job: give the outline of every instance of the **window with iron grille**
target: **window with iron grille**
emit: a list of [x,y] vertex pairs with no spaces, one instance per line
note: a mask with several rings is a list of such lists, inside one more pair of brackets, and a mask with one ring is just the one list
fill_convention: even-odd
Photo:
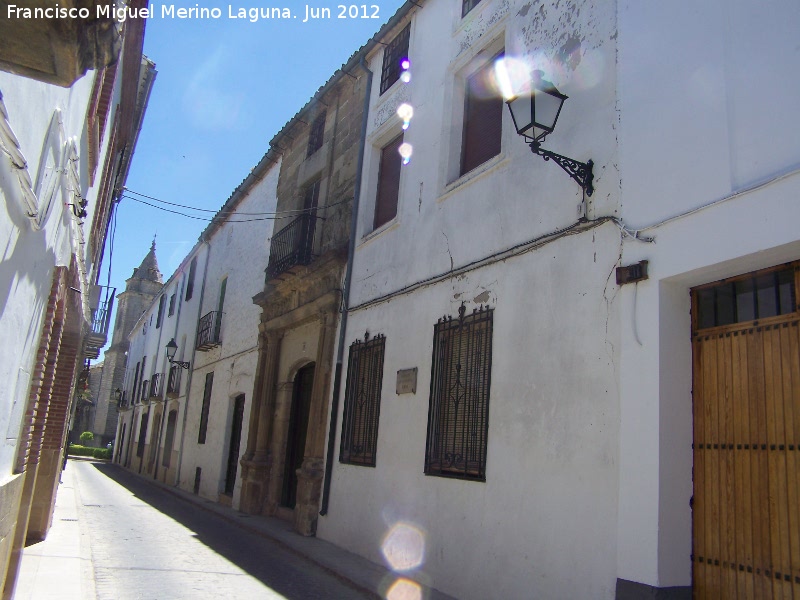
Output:
[[211,394],[212,390],[214,373],[211,372],[206,374],[205,384],[203,398],[198,439],[198,444],[205,444],[206,438],[209,415]]
[[465,174],[500,153],[501,145],[503,101],[499,95],[491,92],[494,75],[494,62],[504,54],[501,52],[480,69],[467,79],[462,144],[461,175]]
[[324,142],[324,133],[326,118],[326,112],[323,112],[316,117],[311,126],[309,136],[307,155],[309,157],[322,147]]
[[462,18],[468,14],[481,0],[462,0]]
[[402,166],[402,158],[398,151],[404,140],[402,133],[381,150],[378,179],[378,183],[373,228],[375,229],[388,222],[396,216],[399,194],[400,177]]
[[402,72],[401,62],[408,57],[409,42],[410,34],[410,23],[384,48],[381,78],[380,94],[382,94],[387,90],[399,79]]
[[493,309],[481,307],[467,316],[462,304],[458,318],[447,317],[439,320],[434,330],[432,369],[425,465],[425,474],[430,475],[485,481],[492,346]]
[[351,345],[349,355],[340,454],[340,462],[375,467],[380,408],[385,344],[385,337],[380,335],[370,340],[366,336],[364,341],[356,341]]
[[798,262],[737,277],[695,288],[695,330],[749,322],[787,314],[797,311],[797,294],[795,288],[795,266],[800,266]]

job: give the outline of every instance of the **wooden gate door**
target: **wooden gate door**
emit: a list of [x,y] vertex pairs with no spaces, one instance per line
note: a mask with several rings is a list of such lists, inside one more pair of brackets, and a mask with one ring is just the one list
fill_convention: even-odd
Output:
[[797,306],[798,262],[700,287],[692,291],[693,333],[694,488],[693,505],[693,595],[699,599],[800,598],[800,348],[800,313]]

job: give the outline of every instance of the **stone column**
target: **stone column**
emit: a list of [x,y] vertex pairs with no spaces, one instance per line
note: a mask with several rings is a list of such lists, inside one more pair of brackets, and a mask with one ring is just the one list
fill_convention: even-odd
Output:
[[240,510],[248,514],[261,514],[263,508],[272,465],[272,457],[269,452],[269,441],[271,436],[272,418],[274,412],[276,380],[280,350],[280,343],[283,336],[283,330],[268,330],[261,333],[259,340],[259,360],[252,402],[247,450],[240,462],[242,469],[242,486],[240,500]]
[[304,458],[302,466],[298,473],[297,500],[294,512],[295,529],[302,535],[308,536],[315,535],[324,471],[324,453],[328,407],[329,388],[333,358],[336,316],[335,309],[332,305],[319,313],[320,325],[313,388]]

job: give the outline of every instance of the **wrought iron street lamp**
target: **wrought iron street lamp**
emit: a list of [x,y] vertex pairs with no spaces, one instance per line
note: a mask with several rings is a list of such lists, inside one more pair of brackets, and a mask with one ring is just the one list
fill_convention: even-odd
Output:
[[188,370],[190,366],[189,362],[178,361],[174,360],[175,355],[178,347],[173,337],[166,346],[166,352],[168,360],[171,364],[176,365],[184,369]]
[[543,72],[536,69],[530,90],[511,97],[506,101],[518,134],[524,137],[534,154],[542,156],[546,161],[552,159],[578,183],[589,197],[593,192],[593,160],[583,163],[541,148],[541,144],[547,135],[553,132],[564,102],[568,97],[557,90],[552,83],[542,78]]
[[121,403],[122,398],[123,394],[120,388],[116,388],[113,393],[113,396],[116,403],[119,406]]

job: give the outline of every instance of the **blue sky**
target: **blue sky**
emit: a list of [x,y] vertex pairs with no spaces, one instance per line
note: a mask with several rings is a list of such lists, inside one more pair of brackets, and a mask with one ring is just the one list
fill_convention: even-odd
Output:
[[[330,76],[394,14],[404,0],[374,0],[366,6],[369,17],[377,12],[379,18],[339,18],[339,5],[324,0],[309,6],[330,9],[331,18],[302,23],[306,12],[305,3],[284,2],[298,18],[250,20],[228,18],[228,3],[202,2],[203,7],[220,7],[223,16],[218,19],[180,19],[160,16],[162,3],[151,3],[156,14],[146,22],[145,53],[155,64],[158,72],[127,182],[128,189],[167,201],[216,211],[265,154],[270,140]],[[207,223],[158,210],[125,198],[118,207],[111,268],[111,285],[122,291],[125,283],[147,252],[155,234],[158,261],[165,280],[174,272]],[[109,260],[109,237],[99,282],[105,285]],[[176,7],[194,8],[198,3],[177,2]],[[213,213],[192,213],[209,219]],[[245,8],[265,6],[259,2],[254,2]]]

